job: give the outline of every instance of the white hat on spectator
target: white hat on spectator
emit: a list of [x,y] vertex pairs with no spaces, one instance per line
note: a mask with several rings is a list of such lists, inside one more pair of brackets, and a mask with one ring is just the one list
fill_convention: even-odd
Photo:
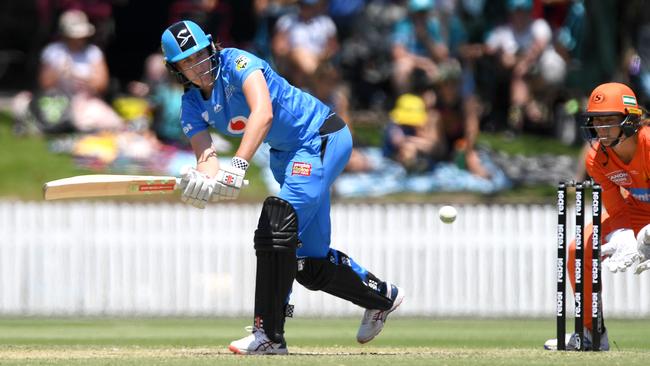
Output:
[[538,64],[540,73],[545,82],[552,84],[559,84],[564,81],[566,76],[567,66],[565,61],[552,47],[548,47],[541,55]]
[[62,35],[66,37],[76,39],[90,37],[95,33],[95,27],[89,22],[85,12],[78,10],[68,10],[62,14],[59,20],[59,28]]

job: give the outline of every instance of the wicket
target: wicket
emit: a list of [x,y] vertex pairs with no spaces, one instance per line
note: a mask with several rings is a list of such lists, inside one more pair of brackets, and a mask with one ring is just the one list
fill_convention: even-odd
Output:
[[[557,278],[556,311],[557,350],[566,350],[565,338],[566,326],[566,310],[567,224],[567,187],[575,187],[575,289],[574,293],[575,305],[574,311],[576,340],[576,350],[586,351],[590,349],[596,351],[600,350],[600,335],[602,320],[601,311],[601,273],[600,258],[601,236],[601,214],[602,208],[601,195],[602,191],[600,186],[592,181],[575,182],[571,181],[566,182],[562,181],[558,184],[557,197],[558,216],[557,237]],[[592,189],[592,211],[593,233],[591,242],[592,248],[592,274],[592,293],[591,297],[593,330],[591,347],[585,347],[585,335],[583,330],[585,324],[583,275],[585,268],[585,255],[583,238],[585,223],[584,217],[585,205],[584,201],[585,189]]]

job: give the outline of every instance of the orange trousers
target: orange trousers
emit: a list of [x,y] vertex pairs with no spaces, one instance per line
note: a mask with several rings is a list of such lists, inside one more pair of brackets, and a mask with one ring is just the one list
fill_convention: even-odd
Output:
[[[593,224],[591,223],[584,228],[583,247],[584,260],[583,261],[584,269],[582,273],[583,299],[582,301],[583,305],[583,323],[588,329],[592,330],[592,303],[591,299],[592,293],[592,249],[592,242]],[[575,294],[575,263],[576,243],[574,238],[569,245],[568,261],[567,266],[572,289]],[[601,244],[604,244],[603,239],[614,229],[608,226],[608,220],[602,218],[601,225]],[[601,289],[604,287],[601,281]],[[603,269],[601,265],[601,273]]]

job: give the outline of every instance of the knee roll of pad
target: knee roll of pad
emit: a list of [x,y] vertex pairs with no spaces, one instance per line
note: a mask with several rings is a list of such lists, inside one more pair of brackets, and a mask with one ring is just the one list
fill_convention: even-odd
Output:
[[268,197],[264,202],[262,211],[258,223],[258,227],[255,232],[254,238],[255,250],[262,251],[291,249],[295,250],[299,246],[298,233],[298,221],[297,214],[292,206],[289,202],[278,197]]

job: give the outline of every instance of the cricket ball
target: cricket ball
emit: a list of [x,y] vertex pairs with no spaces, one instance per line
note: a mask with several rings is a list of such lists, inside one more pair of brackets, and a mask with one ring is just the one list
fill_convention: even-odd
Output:
[[455,221],[457,214],[457,210],[452,206],[446,205],[442,207],[441,207],[439,211],[439,216],[441,221],[448,224],[452,223]]

